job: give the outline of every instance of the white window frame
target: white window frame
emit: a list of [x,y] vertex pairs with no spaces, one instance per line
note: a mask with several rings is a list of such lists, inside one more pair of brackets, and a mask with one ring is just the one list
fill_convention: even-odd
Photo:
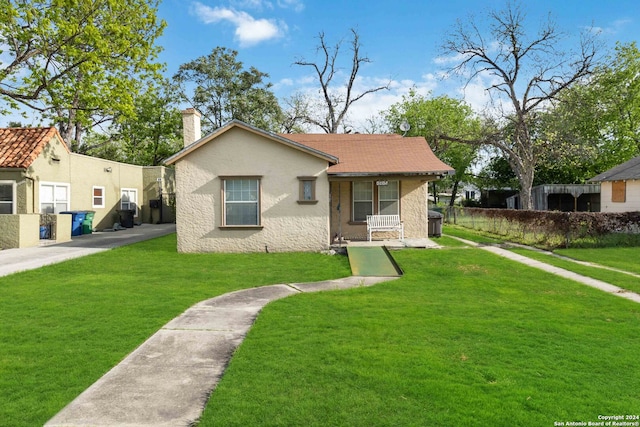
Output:
[[0,201],[0,204],[11,204],[11,214],[16,214],[17,210],[17,198],[16,193],[17,195],[16,187],[17,189],[16,181],[8,180],[0,180],[0,185],[4,186],[5,185],[11,185],[12,189],[12,200],[8,202],[6,201]]
[[[105,196],[105,187],[103,186],[93,186],[91,191],[92,205],[93,208],[104,208],[106,204]],[[101,192],[101,196],[96,196],[95,194],[95,190],[100,188]],[[97,197],[98,198],[100,199],[101,203],[97,204],[95,202]]]
[[[352,213],[351,217],[354,222],[366,222],[366,214],[364,218],[356,218],[356,208],[355,210],[356,203],[370,203],[370,212],[368,215],[374,214],[374,196],[375,198],[374,181],[352,181]],[[356,184],[369,184],[370,187],[371,199],[356,199]]]
[[[71,200],[71,186],[69,183],[53,182],[42,181],[39,185],[39,201],[38,205],[39,209],[39,213],[44,214],[42,207],[42,203],[53,203],[53,213],[56,214],[70,210]],[[51,201],[43,202],[42,198],[43,194],[42,190],[43,186],[53,186],[53,200]],[[58,201],[56,197],[58,188],[66,188],[66,201],[62,200]],[[56,209],[56,205],[63,202],[67,205],[65,209]]]
[[[222,227],[233,228],[249,228],[262,227],[261,208],[261,177],[257,176],[230,176],[228,177],[220,177],[222,180],[222,193],[221,197],[222,203]],[[227,205],[240,204],[244,205],[255,204],[256,214],[256,224],[229,224],[227,220]],[[237,200],[235,201],[227,200],[228,191],[227,190],[227,184],[231,181],[255,181],[257,185],[255,200]]]
[[[138,205],[138,189],[132,188],[120,188],[120,210],[135,210],[134,217],[137,217],[139,212]],[[126,191],[130,200],[130,193],[134,195],[134,201],[128,200],[130,201],[125,202],[123,197]],[[134,204],[134,209],[131,209],[131,204]]]
[[[383,214],[399,215],[400,207],[400,185],[399,181],[387,181],[387,185],[376,185],[378,192],[378,214],[382,215]],[[388,187],[394,183],[396,187],[396,198],[392,199],[383,199],[381,196],[381,188]],[[381,206],[382,202],[396,202],[396,208],[395,212],[387,212],[383,213]]]

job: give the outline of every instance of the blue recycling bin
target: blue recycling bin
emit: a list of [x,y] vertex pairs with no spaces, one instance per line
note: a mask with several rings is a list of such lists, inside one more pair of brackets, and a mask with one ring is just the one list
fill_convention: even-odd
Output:
[[72,223],[71,236],[77,236],[82,235],[82,225],[85,219],[86,211],[68,211],[64,212],[60,212],[60,214],[68,214],[72,215]]

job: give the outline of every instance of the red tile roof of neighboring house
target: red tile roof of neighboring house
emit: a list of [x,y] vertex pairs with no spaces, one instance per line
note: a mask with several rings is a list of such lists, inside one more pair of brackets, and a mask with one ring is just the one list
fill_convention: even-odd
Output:
[[423,137],[405,137],[395,134],[280,134],[280,136],[329,154],[338,157],[340,163],[330,166],[328,174],[337,175],[406,174],[446,175],[453,172],[452,168],[437,158]]
[[[57,135],[62,142],[62,139],[55,127],[50,127],[46,128],[0,128],[0,168],[28,168],[38,156],[53,137]],[[63,144],[66,150],[66,144]]]

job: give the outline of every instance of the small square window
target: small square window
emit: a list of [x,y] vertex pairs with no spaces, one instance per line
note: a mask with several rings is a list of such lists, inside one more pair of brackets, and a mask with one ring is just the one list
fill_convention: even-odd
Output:
[[104,187],[94,186],[92,189],[92,204],[93,208],[104,208],[105,206],[105,189]]
[[316,177],[298,177],[299,183],[299,195],[298,204],[313,204],[317,203],[316,192]]

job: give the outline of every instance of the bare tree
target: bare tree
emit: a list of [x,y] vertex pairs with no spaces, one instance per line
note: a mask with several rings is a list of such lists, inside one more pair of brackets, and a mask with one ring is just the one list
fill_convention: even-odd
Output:
[[460,62],[449,71],[468,76],[467,84],[477,77],[487,77],[491,81],[486,89],[494,100],[498,100],[508,107],[500,109],[501,117],[494,118],[499,130],[478,141],[467,141],[479,144],[489,144],[500,149],[518,178],[520,184],[522,209],[532,209],[531,191],[538,157],[538,143],[534,134],[534,125],[537,111],[543,109],[563,91],[590,74],[595,62],[597,48],[594,33],[587,31],[581,36],[578,52],[563,52],[560,45],[564,35],[556,29],[550,16],[535,35],[525,33],[525,15],[519,4],[508,3],[504,10],[488,12],[489,32],[484,34],[473,18],[463,22],[459,20],[445,41],[443,48],[446,53],[461,56]]
[[389,90],[389,84],[369,89],[359,94],[354,94],[353,89],[359,71],[362,64],[371,62],[369,58],[361,55],[360,50],[361,46],[358,33],[355,29],[351,29],[352,37],[350,44],[352,53],[350,74],[343,90],[334,90],[332,85],[339,71],[338,60],[343,41],[338,42],[334,47],[328,46],[323,31],[319,35],[320,43],[316,50],[322,57],[321,62],[313,62],[302,59],[293,62],[297,65],[310,67],[315,71],[320,87],[323,108],[309,110],[309,114],[302,118],[302,122],[320,127],[327,133],[337,133],[353,103],[357,102],[365,96],[383,90]]

